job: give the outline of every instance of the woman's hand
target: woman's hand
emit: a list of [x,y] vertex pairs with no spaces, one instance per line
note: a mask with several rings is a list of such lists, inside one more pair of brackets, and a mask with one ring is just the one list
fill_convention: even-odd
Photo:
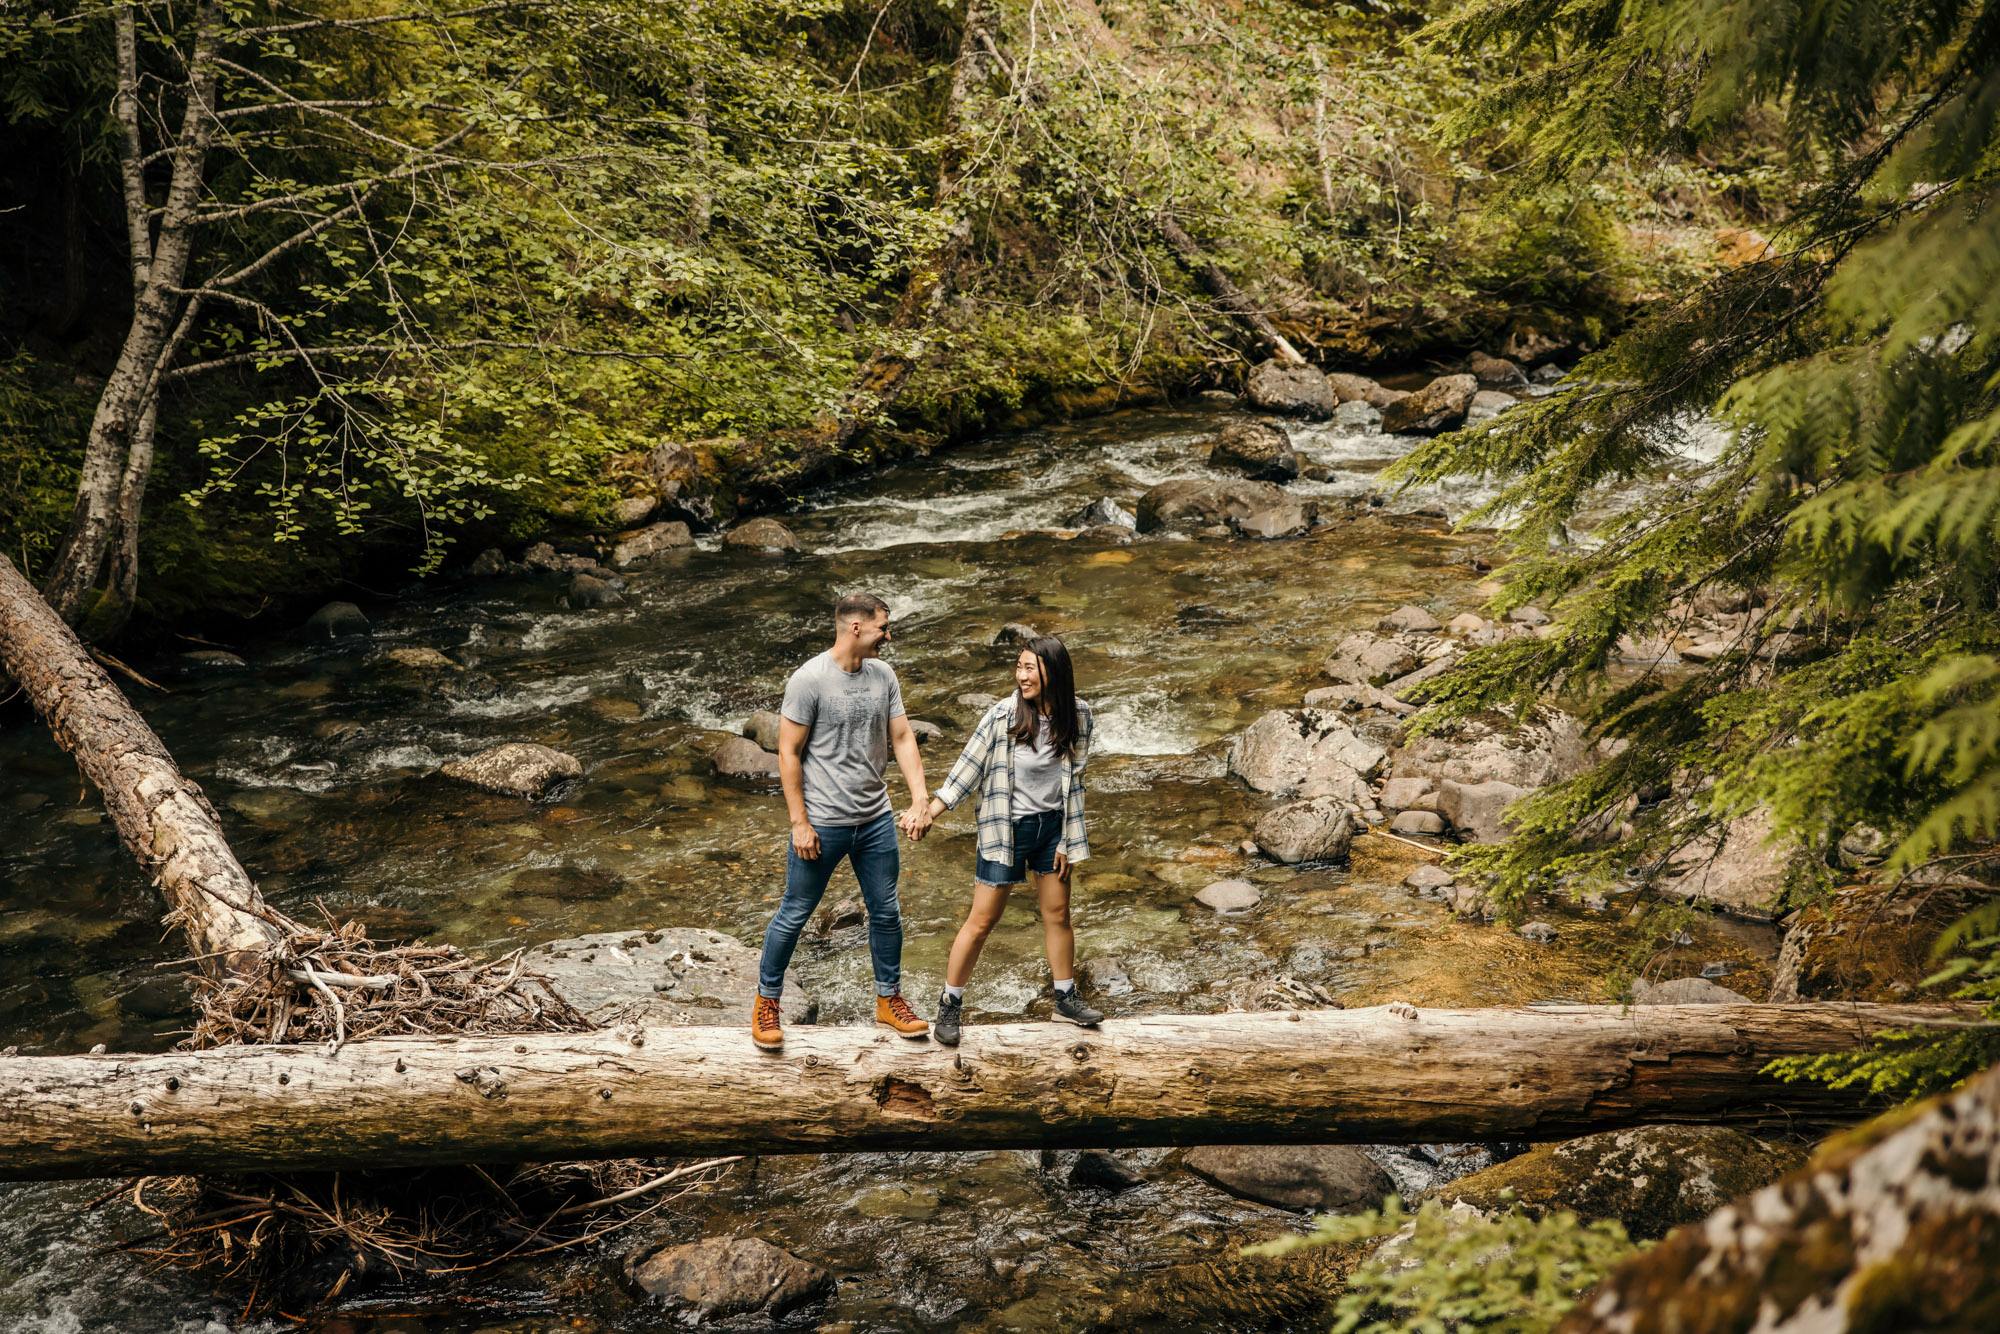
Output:
[[1072,868],[1070,861],[1062,852],[1058,851],[1055,855],[1053,861],[1053,873],[1066,882],[1070,879]]

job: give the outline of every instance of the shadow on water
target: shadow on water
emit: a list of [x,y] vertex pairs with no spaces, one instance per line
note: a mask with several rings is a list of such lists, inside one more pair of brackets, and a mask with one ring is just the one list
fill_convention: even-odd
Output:
[[[1400,997],[1431,1006],[1606,999],[1610,964],[1633,936],[1620,914],[1568,919],[1554,947],[1462,922],[1399,886],[1413,853],[1363,839],[1350,868],[1291,870],[1239,850],[1264,801],[1223,776],[1225,740],[1267,709],[1297,704],[1332,639],[1410,601],[1446,618],[1484,600],[1469,550],[1492,557],[1490,538],[1449,535],[1443,522],[1377,514],[1294,541],[1087,544],[1032,532],[1106,494],[1130,508],[1147,485],[1205,471],[1200,443],[1225,417],[1199,408],[1135,412],[970,448],[830,490],[791,521],[813,554],[781,559],[704,545],[633,572],[624,606],[570,611],[552,586],[488,581],[376,609],[373,637],[320,646],[291,637],[238,646],[250,668],[135,701],[218,807],[241,859],[287,913],[358,915],[382,938],[429,938],[487,951],[590,931],[701,925],[757,942],[781,888],[786,819],[776,792],[719,780],[707,756],[752,710],[775,706],[789,670],[824,646],[837,593],[868,588],[893,606],[896,667],[910,712],[945,729],[925,755],[935,785],[977,716],[958,696],[1009,690],[1012,653],[989,647],[1001,624],[1022,619],[1068,640],[1099,723],[1089,774],[1094,857],[1078,870],[1079,957],[1117,957],[1133,988],[1103,1001],[1111,1013],[1218,1011],[1247,1004],[1257,983],[1284,972],[1359,1005]],[[997,1153],[767,1159],[676,1207],[673,1237],[755,1232],[841,1273],[840,1293],[805,1324],[829,1330],[1271,1327],[1317,1328],[1317,1284],[1231,1260],[1236,1246],[1299,1225],[1291,1216],[1229,1199],[1152,1152],[1143,1185],[1121,1196],[1066,1185],[1067,1156]],[[0,1040],[33,1052],[161,1048],[185,1021],[185,998],[155,900],[66,759],[37,728],[0,736]],[[0,1189],[0,1324],[47,1334],[114,1327],[136,1333],[247,1330],[198,1285],[93,1249],[146,1221],[119,1205],[78,1216],[100,1182]],[[594,1259],[550,1289],[547,1272],[481,1285],[445,1313],[350,1315],[323,1328],[369,1332],[658,1328]],[[968,897],[974,828],[967,804],[903,857],[906,992],[928,1002]],[[437,766],[504,740],[543,741],[579,756],[587,776],[541,804],[478,795],[433,776]],[[1031,908],[1016,906],[992,941],[968,997],[969,1022],[1045,1013],[1046,970]],[[872,997],[860,927],[804,943],[797,964],[826,1024],[864,1021]],[[1301,446],[1332,475],[1297,489],[1331,498],[1359,495],[1407,444],[1350,422],[1303,432]],[[1222,920],[1191,901],[1203,885],[1235,875],[1266,893],[1255,915]],[[1689,948],[1764,969],[1763,946],[1709,934]],[[450,666],[401,667],[387,649],[441,649]],[[853,890],[843,870],[828,901]]]

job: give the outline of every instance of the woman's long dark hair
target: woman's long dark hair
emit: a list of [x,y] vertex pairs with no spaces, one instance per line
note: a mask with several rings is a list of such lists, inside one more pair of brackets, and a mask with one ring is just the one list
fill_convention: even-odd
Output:
[[[1039,660],[1043,680],[1042,693],[1047,705],[1055,754],[1065,758],[1073,757],[1079,734],[1073,665],[1065,645],[1060,639],[1051,636],[1032,639],[1026,646]],[[1015,717],[1008,733],[1017,744],[1033,746],[1038,730],[1037,710],[1024,698],[1017,698]]]

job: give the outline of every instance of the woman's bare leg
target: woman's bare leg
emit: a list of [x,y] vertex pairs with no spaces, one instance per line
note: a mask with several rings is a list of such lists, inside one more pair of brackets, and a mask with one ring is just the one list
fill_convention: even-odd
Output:
[[967,983],[990,933],[1000,920],[1010,896],[1011,887],[976,883],[972,906],[951,947],[947,965],[946,985],[963,988]]
[[1047,953],[1053,979],[1059,982],[1074,979],[1074,937],[1070,915],[1070,881],[1066,875],[1049,873],[1036,875],[1040,915],[1043,923]]

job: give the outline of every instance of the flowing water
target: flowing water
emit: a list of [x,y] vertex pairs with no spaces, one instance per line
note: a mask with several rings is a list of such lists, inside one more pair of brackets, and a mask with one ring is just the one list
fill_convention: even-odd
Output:
[[[707,755],[755,709],[774,707],[791,668],[826,646],[837,594],[865,588],[891,603],[896,667],[910,714],[946,729],[924,757],[935,786],[976,716],[957,696],[1010,690],[1013,652],[990,647],[1000,625],[1020,619],[1065,637],[1098,722],[1089,775],[1093,852],[1075,882],[1080,959],[1117,957],[1133,985],[1102,1003],[1111,1013],[1224,1011],[1277,973],[1320,985],[1348,1003],[1476,1004],[1606,1000],[1617,960],[1637,935],[1621,912],[1565,917],[1557,944],[1535,946],[1502,927],[1466,925],[1398,885],[1416,854],[1380,839],[1359,840],[1349,868],[1289,870],[1238,850],[1265,801],[1224,775],[1226,740],[1267,709],[1296,706],[1333,639],[1409,602],[1446,619],[1492,592],[1472,558],[1499,559],[1494,542],[1415,511],[1463,512],[1478,492],[1412,493],[1299,540],[1087,544],[1040,532],[1100,495],[1125,503],[1167,477],[1207,475],[1202,443],[1229,411],[1202,404],[1137,412],[972,445],[829,490],[789,521],[812,551],[786,558],[702,545],[631,572],[624,606],[570,611],[552,584],[472,582],[373,607],[374,635],[325,645],[294,636],[234,644],[251,668],[137,700],[181,764],[212,796],[240,858],[288,913],[358,915],[390,938],[424,937],[491,952],[583,932],[700,925],[757,943],[781,889],[787,821],[776,791],[718,780]],[[1286,1324],[1287,1295],[1210,1263],[1298,1221],[1230,1198],[1151,1154],[1148,1183],[1119,1197],[1071,1187],[1039,1154],[768,1157],[677,1208],[676,1237],[753,1232],[841,1274],[839,1294],[803,1322],[827,1330],[1033,1330]],[[68,760],[38,728],[0,733],[0,1041],[30,1053],[166,1047],[187,1018],[157,902]],[[252,1329],[197,1282],[102,1248],[144,1220],[118,1206],[78,1213],[106,1183],[0,1186],[0,1326],[41,1333]],[[407,1295],[323,1326],[358,1333],[660,1328],[669,1316],[635,1303],[593,1258],[567,1283],[528,1273],[425,1308]],[[904,990],[927,1009],[969,894],[974,818],[968,802],[903,856]],[[543,741],[580,757],[587,776],[545,804],[483,796],[433,776],[439,765],[505,740]],[[1046,968],[1032,908],[1017,904],[992,940],[968,996],[968,1021],[1045,1013]],[[1408,445],[1359,419],[1294,432],[1330,479],[1293,487],[1338,508]],[[804,942],[796,963],[827,1024],[865,1022],[872,996],[861,931]],[[1205,884],[1232,875],[1255,880],[1267,896],[1253,917],[1221,919],[1190,901]],[[1763,970],[1769,942],[1699,927],[1683,954]],[[442,649],[460,668],[415,672],[384,657],[397,646]],[[853,891],[843,869],[828,901]]]

